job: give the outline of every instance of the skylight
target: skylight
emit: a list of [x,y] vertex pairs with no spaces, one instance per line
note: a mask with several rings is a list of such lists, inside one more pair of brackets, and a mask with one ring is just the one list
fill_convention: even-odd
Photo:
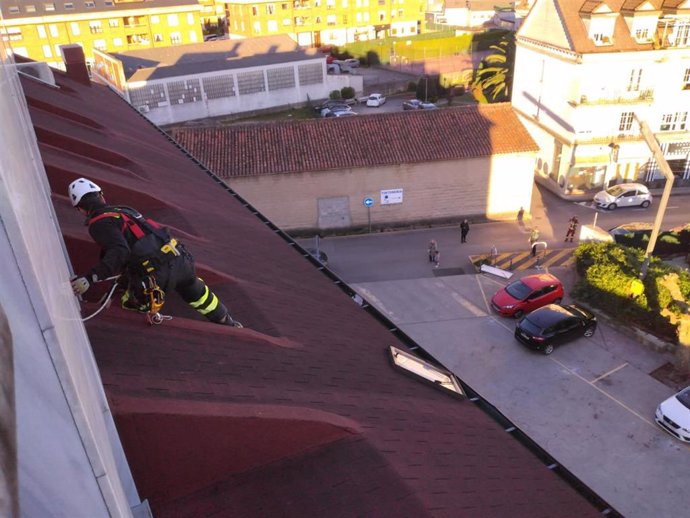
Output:
[[391,345],[389,350],[393,363],[396,367],[401,369],[432,384],[437,387],[449,392],[458,397],[463,397],[464,395],[456,377],[451,373],[445,370],[432,365],[421,358],[406,352]]

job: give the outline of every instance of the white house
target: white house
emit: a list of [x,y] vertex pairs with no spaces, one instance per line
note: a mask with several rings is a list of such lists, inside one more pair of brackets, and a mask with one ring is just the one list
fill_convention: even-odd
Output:
[[161,125],[246,112],[254,112],[281,106],[303,105],[310,100],[327,98],[331,92],[351,85],[357,94],[362,92],[363,80],[361,76],[349,75],[327,75],[326,55],[314,49],[301,49],[287,34],[240,40],[222,40],[186,45],[139,50],[107,55],[95,51],[96,63],[93,72],[106,81],[152,122]]
[[536,179],[564,197],[583,198],[607,185],[624,181],[638,181],[654,185],[663,178],[640,134],[638,120],[647,121],[676,176],[676,185],[690,185],[690,132],[688,126],[688,112],[690,108],[690,0],[615,0],[578,2],[562,0],[537,0],[517,34],[517,42],[512,104],[541,148],[535,166]]

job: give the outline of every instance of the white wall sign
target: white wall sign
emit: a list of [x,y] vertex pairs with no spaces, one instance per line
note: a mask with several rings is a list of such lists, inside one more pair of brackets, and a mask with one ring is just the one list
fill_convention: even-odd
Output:
[[401,188],[399,189],[381,190],[381,204],[383,205],[388,204],[403,203],[403,189]]

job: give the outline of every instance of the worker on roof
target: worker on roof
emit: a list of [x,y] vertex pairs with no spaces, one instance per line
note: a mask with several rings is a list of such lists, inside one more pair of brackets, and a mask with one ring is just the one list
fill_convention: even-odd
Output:
[[72,205],[85,215],[90,235],[101,248],[100,261],[86,273],[76,276],[71,282],[74,293],[78,295],[84,294],[94,282],[105,280],[123,274],[126,278],[126,290],[122,298],[122,308],[148,313],[156,313],[163,303],[165,293],[174,289],[196,311],[212,322],[237,327],[243,326],[231,317],[226,307],[201,279],[196,276],[193,258],[183,245],[170,235],[167,230],[154,221],[144,217],[135,210],[128,207],[107,205],[99,186],[84,177],[70,183],[68,192]]

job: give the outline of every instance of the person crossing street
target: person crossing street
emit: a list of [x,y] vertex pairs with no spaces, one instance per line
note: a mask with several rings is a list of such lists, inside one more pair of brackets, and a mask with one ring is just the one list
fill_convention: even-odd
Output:
[[570,218],[569,223],[568,229],[565,237],[564,242],[573,242],[573,239],[576,232],[579,221],[575,215]]
[[183,244],[170,235],[167,229],[130,207],[107,205],[100,186],[85,178],[80,178],[69,185],[68,194],[72,205],[85,215],[90,236],[101,248],[100,261],[90,269],[71,279],[71,286],[77,296],[87,292],[93,283],[119,276],[123,277],[126,290],[121,300],[123,308],[153,315],[158,314],[168,292],[174,290],[197,312],[213,323],[243,328],[241,323],[232,318],[227,308],[200,278],[196,276],[193,257]]

